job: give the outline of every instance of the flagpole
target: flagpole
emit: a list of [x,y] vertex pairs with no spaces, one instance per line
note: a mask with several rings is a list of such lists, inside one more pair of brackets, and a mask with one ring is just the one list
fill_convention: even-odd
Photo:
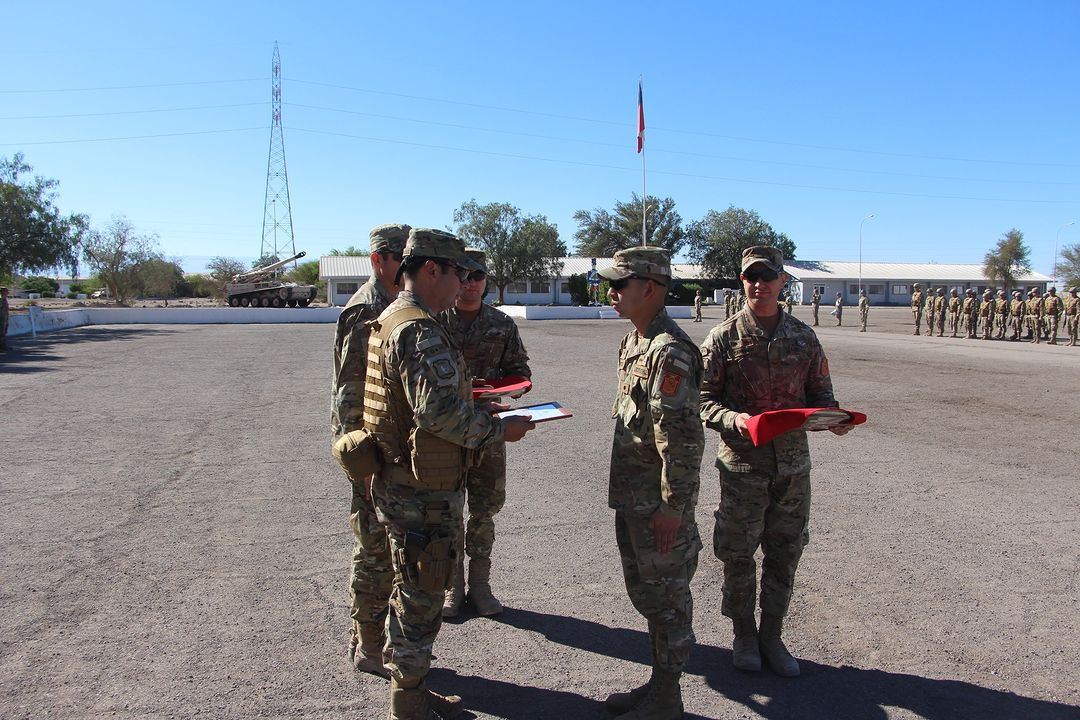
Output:
[[[646,162],[644,141],[642,137],[641,152],[642,162],[642,178],[643,192],[642,199],[643,211],[642,234],[642,246],[647,246],[647,202],[646,179]],[[639,123],[641,127],[642,136],[644,132],[643,123],[643,76],[639,76],[639,101],[640,107],[639,112],[640,116]]]

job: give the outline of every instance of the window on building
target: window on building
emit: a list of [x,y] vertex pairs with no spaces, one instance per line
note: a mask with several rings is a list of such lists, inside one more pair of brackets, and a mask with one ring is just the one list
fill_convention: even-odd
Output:
[[336,295],[351,295],[355,293],[359,287],[358,283],[340,282],[336,284]]
[[857,295],[859,292],[859,284],[849,284],[849,294]]
[[560,296],[564,298],[569,298],[571,294],[569,282],[568,280],[561,280],[559,287]]
[[515,281],[511,281],[507,286],[505,292],[515,294],[524,294],[528,293],[527,281],[523,280],[517,280]]
[[910,290],[909,286],[905,284],[894,284],[891,291],[893,295],[898,295],[909,294]]
[[542,278],[538,279],[532,279],[530,282],[531,288],[531,292],[535,294],[545,294],[550,293],[550,279],[546,278]]
[[884,295],[884,286],[880,284],[872,284],[866,286],[867,291],[868,295]]
[[825,296],[826,285],[814,285],[813,290],[818,293],[819,296]]

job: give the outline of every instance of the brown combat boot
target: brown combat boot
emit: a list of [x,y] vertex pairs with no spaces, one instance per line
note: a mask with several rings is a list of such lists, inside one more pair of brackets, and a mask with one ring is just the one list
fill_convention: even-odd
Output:
[[383,663],[382,649],[385,639],[383,625],[379,623],[356,623],[354,627],[354,634],[352,638],[350,650],[350,658],[356,670],[388,679],[389,673]]
[[503,610],[503,606],[493,594],[490,585],[490,578],[491,562],[490,558],[470,558],[468,585],[468,597],[475,607],[478,614],[485,617],[500,614]]
[[656,670],[655,666],[649,680],[643,685],[627,692],[615,693],[609,695],[605,702],[605,708],[610,714],[618,716],[623,715],[636,707],[645,698],[655,679],[656,675]]
[[757,672],[761,670],[761,657],[759,648],[758,633],[754,617],[751,615],[745,618],[739,618],[733,619],[734,637],[732,648],[732,656],[733,664],[736,669],[748,672]]
[[388,720],[444,720],[441,716],[432,710],[432,698],[422,680],[399,681],[396,677],[391,679],[390,707]]
[[799,664],[788,651],[781,638],[783,617],[762,613],[759,640],[759,644],[761,655],[768,663],[774,673],[783,677],[797,677],[800,673]]
[[453,618],[458,616],[463,606],[465,599],[464,558],[463,554],[459,553],[458,561],[453,572],[452,586],[445,591],[444,602],[442,612],[443,618]]
[[679,720],[683,717],[684,709],[682,699],[680,683],[681,673],[671,672],[657,668],[644,698],[629,712],[620,716],[624,720]]

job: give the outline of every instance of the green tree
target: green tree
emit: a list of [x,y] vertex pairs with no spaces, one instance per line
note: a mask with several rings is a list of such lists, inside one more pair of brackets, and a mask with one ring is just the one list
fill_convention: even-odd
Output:
[[[577,242],[576,254],[588,257],[611,257],[616,251],[642,245],[642,199],[634,193],[630,202],[617,202],[613,211],[600,208],[592,210],[578,210],[573,216],[580,226],[574,235]],[[683,246],[686,238],[686,230],[681,217],[675,208],[675,201],[669,197],[662,199],[648,195],[647,208],[646,237],[649,245],[667,248],[675,255]]]
[[1023,233],[1015,228],[1002,235],[994,249],[986,254],[984,260],[983,275],[992,282],[999,284],[1006,292],[1015,285],[1017,276],[1030,271],[1030,250],[1023,241]]
[[21,153],[16,153],[11,160],[0,158],[0,276],[11,276],[17,272],[40,271],[55,267],[66,267],[72,276],[77,275],[79,248],[87,232],[87,216],[78,214],[62,216],[55,204],[58,181],[37,176],[30,178],[32,167],[25,163]]
[[101,278],[110,295],[122,304],[140,290],[139,265],[153,259],[163,259],[157,249],[157,235],[140,235],[123,215],[114,216],[108,227],[103,231],[92,231],[84,242],[82,255],[88,264]]
[[464,203],[454,212],[453,219],[457,226],[457,233],[467,246],[483,250],[486,254],[486,262],[489,272],[489,280],[497,289],[499,303],[503,302],[506,287],[511,281],[529,278],[549,278],[559,274],[563,266],[562,258],[566,256],[566,246],[559,238],[557,227],[541,215],[523,216],[520,209],[507,203],[491,203],[480,206],[474,199]]
[[742,251],[746,248],[756,245],[766,245],[779,248],[787,261],[794,260],[796,248],[794,242],[783,233],[778,233],[754,211],[729,206],[724,212],[708,211],[703,219],[690,223],[687,232],[688,255],[692,262],[701,264],[704,276],[716,278],[732,278],[739,277]]
[[235,276],[247,272],[248,268],[238,259],[219,256],[211,258],[207,265],[209,276],[220,285],[231,280]]
[[[279,262],[280,260],[279,256],[275,254],[264,254],[253,262],[251,269],[253,270],[268,265]],[[280,267],[271,272],[273,277],[279,277],[283,275],[288,271],[287,267]]]
[[1069,287],[1080,286],[1080,244],[1074,244],[1065,246],[1061,249],[1061,257],[1057,264],[1057,273],[1059,281],[1063,283],[1065,287]]
[[157,255],[153,255],[137,263],[132,269],[134,294],[140,297],[149,297],[165,299],[167,304],[168,299],[178,297],[178,289],[184,278],[182,268],[178,262],[167,260]]
[[331,249],[328,254],[331,256],[360,256],[367,257],[370,253],[368,249],[363,249],[353,246],[349,246],[342,250],[336,249]]
[[52,278],[41,276],[31,276],[23,278],[20,282],[20,287],[28,292],[39,293],[43,295],[47,293],[56,293],[59,289],[59,284]]
[[317,285],[319,281],[319,261],[311,261],[302,263],[286,274],[286,280],[300,284]]

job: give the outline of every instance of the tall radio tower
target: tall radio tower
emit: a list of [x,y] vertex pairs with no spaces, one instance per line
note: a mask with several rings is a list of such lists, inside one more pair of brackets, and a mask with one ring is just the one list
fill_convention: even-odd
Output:
[[281,117],[281,66],[277,42],[275,42],[272,65],[272,118],[264,208],[264,215],[260,256],[273,255],[279,257],[296,255],[294,238]]

